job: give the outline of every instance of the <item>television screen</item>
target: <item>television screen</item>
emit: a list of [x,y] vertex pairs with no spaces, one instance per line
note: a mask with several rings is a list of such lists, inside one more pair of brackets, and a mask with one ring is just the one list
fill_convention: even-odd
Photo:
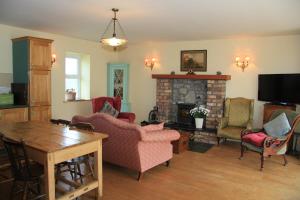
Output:
[[300,104],[300,74],[260,74],[258,77],[258,100],[279,103]]

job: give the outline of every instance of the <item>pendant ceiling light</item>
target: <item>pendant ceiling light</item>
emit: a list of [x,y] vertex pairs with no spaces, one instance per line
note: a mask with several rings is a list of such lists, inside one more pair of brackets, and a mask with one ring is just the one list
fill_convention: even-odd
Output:
[[114,12],[114,16],[111,20],[106,28],[106,29],[101,38],[100,42],[104,45],[115,47],[114,48],[115,51],[117,47],[124,45],[127,43],[127,40],[124,32],[117,18],[116,19],[116,14],[119,10],[115,8],[113,8],[112,11]]

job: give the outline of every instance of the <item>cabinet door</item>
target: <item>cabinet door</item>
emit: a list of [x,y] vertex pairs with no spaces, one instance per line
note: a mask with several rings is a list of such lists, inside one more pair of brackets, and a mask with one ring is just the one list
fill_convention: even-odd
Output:
[[29,92],[30,106],[46,106],[51,105],[51,71],[47,71],[31,70],[30,73],[30,87]]
[[108,83],[107,86],[108,86],[107,90],[108,96],[112,97],[119,96],[120,96],[122,100],[121,111],[124,112],[129,112],[130,110],[130,104],[128,101],[128,80],[129,68],[129,64],[121,63],[108,63],[108,71],[107,69],[108,76],[108,80],[107,78]]
[[30,121],[47,121],[48,121],[48,123],[51,118],[51,106],[38,106],[34,107],[30,107]]
[[15,122],[21,122],[28,121],[28,108],[15,108],[11,109],[6,109],[0,110],[0,120]]
[[51,42],[50,44],[48,40],[44,40],[40,39],[42,40],[30,40],[30,69],[43,70],[50,70],[51,68]]

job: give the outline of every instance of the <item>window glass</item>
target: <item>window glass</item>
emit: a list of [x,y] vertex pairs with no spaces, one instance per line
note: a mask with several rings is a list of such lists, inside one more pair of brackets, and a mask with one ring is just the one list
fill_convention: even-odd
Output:
[[78,75],[79,69],[79,60],[76,58],[68,58],[68,56],[65,60],[65,71],[66,75]]

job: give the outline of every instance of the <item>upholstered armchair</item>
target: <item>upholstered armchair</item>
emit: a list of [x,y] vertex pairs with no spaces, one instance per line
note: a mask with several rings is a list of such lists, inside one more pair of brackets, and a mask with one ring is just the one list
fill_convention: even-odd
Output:
[[103,106],[103,105],[106,101],[112,105],[115,109],[119,111],[117,118],[123,121],[126,121],[130,123],[134,123],[135,119],[135,114],[130,112],[120,112],[121,110],[121,99],[118,95],[117,97],[101,97],[93,98],[92,101],[93,113],[98,113]]
[[252,99],[248,99],[239,97],[237,98],[226,98],[225,102],[224,117],[222,118],[218,127],[217,133],[218,143],[219,145],[220,138],[227,138],[231,139],[240,140],[240,135],[241,131],[247,128],[248,129],[252,129],[253,119],[254,104],[254,100]]
[[[274,119],[283,113],[285,113],[291,128],[287,133],[282,136],[277,136],[275,137],[267,134],[265,130],[255,130],[257,131],[246,129],[241,132],[241,154],[240,159],[243,157],[245,149],[247,149],[259,153],[261,156],[261,171],[264,166],[264,161],[266,157],[270,157],[274,155],[282,155],[284,160],[284,165],[288,164],[285,156],[291,137],[295,130],[298,125],[300,126],[300,114],[294,111],[286,110],[275,110],[271,116],[270,121]],[[277,134],[280,129],[275,129]]]

